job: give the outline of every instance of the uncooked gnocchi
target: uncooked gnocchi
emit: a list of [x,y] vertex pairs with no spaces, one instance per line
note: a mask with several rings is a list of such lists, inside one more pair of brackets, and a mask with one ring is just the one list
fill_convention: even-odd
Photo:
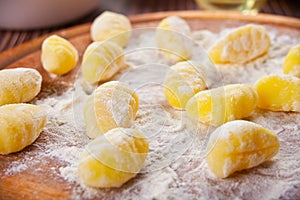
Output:
[[[93,103],[89,104],[94,107],[94,115],[87,109],[85,109],[85,113],[86,121],[89,121],[90,124],[94,120],[90,118],[96,117],[96,120],[98,127],[101,131],[99,135],[117,127],[122,127],[126,128],[130,127],[138,109],[138,97],[134,92],[127,84],[117,81],[112,81],[104,84],[98,87],[95,91],[93,97]],[[93,137],[97,135],[90,133],[89,136]],[[88,114],[88,112],[92,114]]]
[[46,122],[46,114],[43,109],[36,105],[26,104],[11,104],[5,105],[0,107],[0,154],[7,154],[20,151],[21,150],[35,141],[40,134]]
[[92,84],[94,84],[100,81],[106,81],[108,80],[119,71],[126,66],[124,58],[124,53],[122,48],[118,45],[109,41],[104,42],[94,42],[88,46],[84,54],[81,67],[83,76],[86,81]]
[[149,149],[149,145],[147,139],[138,131],[133,129],[119,128],[115,128],[103,135],[96,138],[87,145],[81,157],[78,170],[80,177],[87,186],[98,187],[104,188],[111,187],[119,187],[132,178],[140,171],[147,156]]
[[163,54],[170,58],[170,60],[175,61],[184,61],[190,59],[192,53],[191,51],[192,47],[191,40],[191,31],[189,26],[185,20],[179,17],[175,16],[171,16],[162,20],[158,26],[156,30],[156,40],[157,46]]
[[67,73],[72,70],[75,66],[78,60],[78,53],[75,47],[67,40],[63,38],[56,35],[53,35],[45,39],[42,45],[41,58],[43,68],[47,71],[54,74],[59,75],[63,75]]
[[206,88],[206,77],[204,67],[199,64],[195,62],[191,61],[181,62],[176,64],[171,67],[166,76],[164,83],[164,93],[168,101],[173,107],[178,108],[184,108],[188,100],[198,92]]
[[255,83],[254,87],[257,92],[258,96],[258,102],[257,106],[260,108],[275,111],[291,111],[300,112],[300,79],[296,77],[292,76],[287,76],[272,75],[263,77]]
[[244,84],[234,84],[209,90],[201,91],[191,98],[186,105],[186,110],[188,115],[194,118],[199,120],[201,122],[218,126],[226,122],[238,119],[244,118],[250,115],[255,108],[257,104],[257,95],[254,89],[250,85]]
[[257,25],[248,25],[237,28],[224,37],[218,41],[210,48],[209,52],[209,56],[214,63],[222,64],[229,63],[245,63],[255,59],[262,56],[268,52],[271,45],[271,41],[269,36],[266,30],[263,26]]
[[30,101],[40,92],[41,88],[42,81],[42,77],[38,71],[34,69],[28,68],[16,68],[14,69],[5,69],[0,71],[0,105],[10,104],[15,103],[22,103]]
[[227,177],[237,171],[254,167],[275,156],[279,150],[280,144],[278,136],[270,130],[266,129],[260,125],[251,122],[240,120],[229,122],[221,126],[214,131],[210,137],[207,147],[207,151],[206,160],[209,167],[216,176],[223,178]]
[[295,76],[299,78],[300,78],[300,45],[299,45],[292,48],[291,48],[286,57],[283,64],[283,72],[286,74],[290,74]]
[[91,36],[93,40],[93,41],[97,41],[101,42],[106,41],[108,40],[117,44],[121,46],[122,47],[126,46],[130,37],[131,32],[132,28],[129,20],[126,16],[117,13],[106,11],[103,13],[94,20],[91,27]]

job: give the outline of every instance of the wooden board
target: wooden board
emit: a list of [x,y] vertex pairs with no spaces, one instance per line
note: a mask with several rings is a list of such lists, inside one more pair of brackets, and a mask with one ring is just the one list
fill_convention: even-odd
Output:
[[[4,173],[8,166],[13,162],[22,160],[22,155],[28,153],[37,147],[29,146],[24,151],[6,156],[0,156],[0,199],[72,199],[72,188],[74,184],[67,183],[63,178],[53,176],[52,170],[58,170],[60,165],[55,160],[39,160],[34,167],[13,175],[8,175]],[[255,16],[245,16],[238,13],[205,12],[195,11],[183,11],[181,12],[164,12],[139,15],[130,17],[132,23],[134,28],[147,27],[155,27],[161,19],[171,15],[176,15],[185,18],[189,23],[193,30],[206,29],[217,31],[225,27],[231,27],[251,22],[274,25],[283,33],[296,33],[300,36],[300,20],[292,18],[262,14]],[[37,69],[43,75],[43,90],[50,90],[54,93],[63,93],[67,88],[71,87],[74,80],[79,69],[79,65],[68,75],[60,77],[55,77],[51,76],[42,69],[40,59],[40,45],[47,35],[0,54],[0,68],[28,67]],[[90,23],[64,30],[59,31],[55,33],[69,39],[76,47],[79,51],[81,56],[87,46],[91,41],[89,34]],[[43,142],[40,137],[35,143]],[[35,171],[34,168],[40,168],[44,170]],[[43,98],[43,92],[37,98]],[[33,156],[33,160],[38,159]]]

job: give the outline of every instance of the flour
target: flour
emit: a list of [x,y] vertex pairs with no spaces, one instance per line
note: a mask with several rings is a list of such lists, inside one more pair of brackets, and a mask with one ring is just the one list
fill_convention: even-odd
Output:
[[[34,102],[34,103],[45,107],[48,112],[48,121],[39,139],[32,145],[34,150],[20,153],[25,159],[11,163],[5,172],[6,175],[13,175],[33,168],[35,157],[39,160],[54,159],[58,165],[51,170],[54,178],[61,179],[69,183],[73,199],[228,199],[257,199],[300,198],[300,131],[299,127],[300,113],[267,112],[257,109],[248,119],[276,132],[280,138],[281,146],[279,153],[271,160],[266,162],[255,168],[238,172],[226,179],[216,178],[209,170],[204,159],[206,144],[210,134],[215,128],[201,124],[187,117],[184,111],[176,110],[169,106],[163,94],[163,81],[168,68],[172,64],[154,50],[154,30],[148,30],[140,30],[133,33],[134,39],[130,39],[129,46],[124,50],[127,54],[125,57],[129,67],[113,78],[127,83],[133,88],[139,97],[140,103],[137,115],[131,127],[138,129],[149,139],[150,151],[141,173],[120,188],[106,189],[98,189],[85,186],[79,178],[77,172],[78,161],[85,146],[90,141],[85,134],[85,127],[82,113],[85,100],[92,89],[82,86],[81,80],[77,80],[74,87],[60,95],[50,95]],[[281,35],[271,26],[266,26],[272,40],[272,45],[268,55],[253,62],[242,65],[222,65],[212,66],[207,58],[203,55],[204,49],[208,49],[222,33],[214,33],[206,30],[194,31],[193,36],[200,46],[193,54],[193,59],[200,61],[206,68],[208,75],[209,88],[232,83],[244,83],[253,84],[257,79],[270,74],[282,74],[282,62],[290,47],[300,43],[299,37],[291,37],[287,35]],[[37,171],[42,170],[36,167]]]

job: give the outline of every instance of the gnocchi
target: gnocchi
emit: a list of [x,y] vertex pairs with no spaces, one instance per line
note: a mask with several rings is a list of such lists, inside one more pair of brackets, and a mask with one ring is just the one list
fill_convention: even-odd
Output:
[[290,74],[295,76],[299,78],[300,78],[300,45],[299,45],[292,48],[291,48],[286,57],[283,64],[283,72],[286,74]]
[[257,25],[245,25],[234,30],[218,41],[210,48],[209,52],[209,56],[213,62],[218,64],[233,63],[246,63],[257,58],[267,54],[269,50],[271,45],[271,41],[269,36],[266,30],[263,26]]
[[173,61],[184,61],[190,59],[192,54],[191,49],[192,46],[190,42],[191,32],[191,30],[189,26],[185,20],[179,17],[175,16],[171,16],[162,20],[159,24],[156,30],[156,39],[157,47],[160,48],[161,52]]
[[256,107],[258,98],[257,94],[253,88],[249,85],[245,84],[233,84],[222,87],[216,88],[209,90],[201,91],[194,96],[187,102],[186,107],[187,114],[193,118],[197,119],[201,122],[217,126],[229,121],[245,118],[245,117],[249,116]]
[[115,128],[91,141],[86,147],[79,163],[78,173],[80,177],[87,186],[98,187],[104,188],[111,187],[119,187],[132,178],[140,171],[147,156],[149,149],[149,145],[147,139],[138,131],[133,129],[119,128]]
[[237,171],[254,167],[275,156],[279,150],[280,144],[278,136],[270,130],[266,129],[260,125],[251,122],[240,120],[229,122],[221,126],[214,131],[210,137],[207,147],[206,161],[211,171],[218,177],[225,178]]
[[0,71],[0,106],[2,105],[16,103],[22,103],[30,101],[40,92],[41,88],[42,81],[42,77],[38,71],[34,69],[28,68],[16,68],[14,69],[5,69]]
[[164,84],[164,93],[168,101],[173,107],[178,108],[184,108],[188,100],[198,92],[206,88],[206,82],[205,84],[206,77],[205,72],[202,66],[197,63],[190,61],[186,61],[184,62],[180,62],[172,66],[168,72],[165,79]]
[[93,41],[97,41],[101,42],[106,41],[108,40],[117,44],[122,47],[126,46],[130,37],[130,33],[132,29],[131,24],[128,18],[125,16],[121,14],[116,13],[107,11],[105,11],[93,21],[90,32],[92,37]]
[[83,56],[82,66],[81,67],[83,76],[86,81],[92,84],[94,84],[100,81],[106,81],[108,80],[119,71],[126,66],[124,58],[124,53],[122,48],[118,45],[109,41],[104,42],[94,42],[88,46]]
[[139,102],[138,97],[134,92],[127,84],[117,81],[112,81],[104,84],[100,86],[95,90],[93,99],[95,99],[93,103],[95,114],[97,124],[102,133],[104,133],[114,128],[118,127],[122,127],[127,128],[131,126],[131,122],[135,117],[138,107]]
[[258,102],[257,106],[260,108],[275,111],[291,111],[300,112],[300,79],[296,77],[290,76],[269,75],[271,76],[262,77],[255,83],[254,87],[257,92],[258,96]]
[[43,109],[36,105],[26,104],[11,104],[5,105],[0,107],[0,154],[8,154],[19,151],[31,144],[37,139],[41,132],[46,122],[46,114]]
[[78,53],[75,47],[67,40],[61,37],[56,35],[52,35],[44,40],[42,46],[41,59],[43,68],[47,71],[54,74],[59,75],[63,75],[69,72],[75,67],[78,60]]

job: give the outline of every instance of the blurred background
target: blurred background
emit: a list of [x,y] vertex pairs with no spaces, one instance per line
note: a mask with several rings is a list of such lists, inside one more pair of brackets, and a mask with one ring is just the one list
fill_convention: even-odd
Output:
[[[132,15],[144,13],[164,11],[189,10],[201,10],[194,0],[119,0],[34,0],[0,0],[0,52],[4,51],[30,40],[54,31],[89,22],[92,22],[94,18],[106,10],[109,10],[122,13],[126,15]],[[273,14],[300,18],[300,8],[299,1],[291,0],[268,0],[262,7],[260,12],[263,13]],[[56,21],[48,16],[46,16],[52,6],[57,6],[59,9],[54,12],[52,10],[50,15],[65,19],[62,21]],[[37,11],[31,10],[28,2],[38,4],[39,3]],[[42,16],[49,18],[48,22],[54,22],[51,24],[38,24],[44,20]],[[26,16],[33,17],[31,20],[27,21]],[[47,1],[51,2],[51,5],[47,5]]]

